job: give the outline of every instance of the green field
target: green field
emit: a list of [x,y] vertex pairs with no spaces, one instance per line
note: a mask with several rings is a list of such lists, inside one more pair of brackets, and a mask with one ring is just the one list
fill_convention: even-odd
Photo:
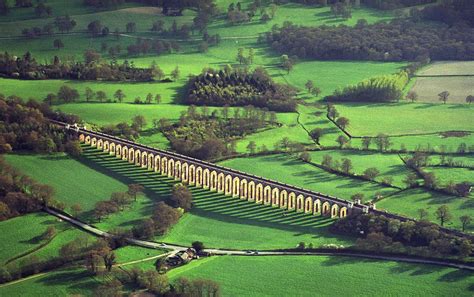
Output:
[[348,151],[335,151],[318,151],[310,153],[311,157],[313,163],[321,164],[324,155],[330,155],[335,160],[341,161],[344,158],[351,160],[353,168],[352,172],[361,176],[365,170],[370,167],[375,167],[380,171],[380,175],[376,179],[376,181],[382,181],[382,179],[390,177],[394,179],[392,185],[403,188],[406,186],[403,181],[408,173],[410,172],[397,154],[384,154],[368,152]]
[[170,278],[175,279],[180,277],[195,278],[211,278],[220,284],[224,296],[376,296],[472,296],[474,274],[454,269],[425,265],[417,265],[385,261],[380,261],[341,257],[325,257],[303,256],[281,257],[277,256],[259,257],[239,257],[225,256],[201,260],[170,272]]
[[[435,216],[435,212],[438,207],[444,204],[448,205],[449,208],[452,215],[452,221],[444,225],[449,228],[460,229],[461,225],[459,218],[464,215],[472,215],[474,208],[474,203],[472,197],[464,198],[431,192],[421,189],[412,189],[383,199],[377,203],[377,209],[384,209],[394,213],[402,214],[412,218],[419,218],[418,209],[426,209],[429,213],[428,219],[439,224],[439,222]],[[474,226],[472,223],[467,230],[474,231]]]
[[450,168],[440,167],[436,168],[430,167],[426,171],[434,173],[437,178],[442,186],[446,186],[447,183],[451,181],[455,183],[468,182],[474,180],[474,169],[460,168]]
[[354,136],[375,136],[379,133],[383,133],[390,135],[416,134],[449,131],[453,130],[468,131],[474,131],[474,124],[473,117],[474,107],[466,105],[438,104],[419,104],[402,103],[398,104],[341,104],[336,106],[341,116],[348,118],[350,121],[347,131]]
[[46,230],[49,226],[53,226],[57,223],[55,218],[41,213],[36,213],[14,218],[6,221],[0,222],[0,239],[2,243],[2,248],[0,251],[0,261],[2,264],[11,259],[39,247],[43,241],[39,238]]
[[88,296],[92,296],[92,292],[99,283],[101,281],[89,275],[91,274],[82,268],[66,268],[53,271],[19,283],[0,285],[0,295],[5,296],[12,296],[16,297],[25,296],[55,296],[59,297],[73,295]]
[[88,211],[92,209],[97,201],[105,200],[109,199],[112,192],[118,192],[127,190],[127,185],[94,169],[79,161],[71,158],[64,154],[56,154],[54,155],[6,155],[6,160],[12,165],[38,182],[51,185],[56,190],[55,197],[56,199],[65,203],[69,207],[74,204],[81,204],[83,211]]
[[304,163],[291,156],[281,155],[273,155],[271,156],[265,156],[249,158],[238,158],[221,162],[221,165],[286,183],[349,200],[352,195],[358,192],[362,192],[366,194],[367,199],[374,198],[378,192],[384,196],[396,191],[395,189],[380,186],[376,183],[367,182],[355,179],[334,175],[312,165]]

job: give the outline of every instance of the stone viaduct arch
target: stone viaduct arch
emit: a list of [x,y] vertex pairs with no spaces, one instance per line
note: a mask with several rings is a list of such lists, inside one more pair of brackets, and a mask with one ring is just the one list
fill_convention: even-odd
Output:
[[369,211],[365,206],[355,207],[353,203],[343,200],[276,182],[212,164],[174,153],[160,150],[138,144],[112,136],[87,130],[79,129],[79,141],[85,144],[96,148],[123,160],[147,170],[152,171],[187,184],[217,192],[236,198],[263,205],[307,214],[327,216],[332,218],[348,216],[352,211],[365,212]]

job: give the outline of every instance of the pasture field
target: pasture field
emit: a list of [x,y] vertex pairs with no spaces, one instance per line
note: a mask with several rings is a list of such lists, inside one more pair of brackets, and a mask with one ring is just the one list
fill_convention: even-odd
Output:
[[419,71],[418,75],[423,76],[438,76],[461,75],[474,75],[474,61],[446,61],[442,62],[434,62],[420,71]]
[[361,192],[366,193],[366,198],[374,198],[378,192],[385,196],[396,191],[395,189],[381,186],[376,183],[362,181],[357,179],[339,176],[329,173],[313,165],[305,163],[294,157],[287,155],[271,155],[269,156],[264,156],[245,158],[237,158],[220,162],[221,165],[271,179],[323,193],[349,200],[354,193]]
[[396,103],[392,104],[338,104],[336,107],[341,116],[349,119],[350,123],[347,129],[350,134],[354,136],[375,136],[380,133],[384,133],[390,136],[401,135],[412,135],[456,130],[459,131],[474,131],[474,124],[473,117],[474,107],[466,105],[440,104],[425,104]]
[[437,102],[442,103],[439,99],[438,94],[447,90],[450,94],[447,101],[450,103],[455,103],[466,104],[466,97],[474,94],[474,74],[473,76],[451,77],[447,76],[433,77],[417,77],[414,85],[411,90],[417,93],[419,102],[431,102],[435,103]]
[[321,93],[318,98],[319,99],[332,94],[336,89],[344,87],[348,85],[355,84],[365,79],[375,76],[391,74],[400,71],[402,67],[407,63],[376,62],[364,61],[301,61],[296,64],[289,74],[282,70],[278,70],[284,81],[296,87],[304,93],[306,101],[311,102],[315,100],[314,96],[307,93],[305,85],[308,80],[312,80],[316,86],[321,89]]
[[[303,256],[281,257],[277,256],[259,257],[240,257],[225,256],[200,260],[183,267],[175,269],[169,273],[170,279],[175,280],[181,277],[192,278],[211,278],[220,284],[224,296],[312,296],[316,295],[321,296],[380,296],[382,291],[385,296],[468,296],[472,295],[474,275],[466,271],[434,266],[360,259],[347,257]],[[363,277],[365,285],[361,285],[361,276]]]
[[[182,244],[190,244],[196,240],[200,240],[210,247],[241,248],[272,248],[295,247],[301,240],[318,246],[325,243],[352,244],[352,240],[328,233],[327,227],[332,221],[331,219],[294,213],[284,216],[282,210],[276,208],[259,206],[249,202],[225,196],[221,194],[209,192],[203,189],[191,188],[193,194],[195,205],[191,212],[185,214],[169,233],[158,239],[166,242]],[[175,181],[156,173],[137,167],[91,148],[87,148],[85,155],[88,160],[103,168],[102,171],[118,179],[142,184],[145,188],[145,194],[151,199],[143,199],[125,211],[114,214],[102,222],[94,224],[99,227],[108,230],[114,227],[130,228],[144,218],[151,216],[154,202],[169,198],[171,187]]]
[[332,151],[320,151],[310,152],[311,158],[311,162],[314,163],[321,164],[324,155],[328,155],[342,163],[341,159],[346,158],[352,161],[353,168],[352,172],[361,176],[367,168],[374,167],[379,170],[380,174],[375,180],[381,182],[385,178],[393,177],[393,185],[397,187],[403,188],[407,187],[403,181],[410,170],[405,166],[403,162],[397,154],[383,154],[371,152],[357,151],[334,150]]
[[165,252],[161,250],[150,249],[134,246],[126,246],[118,249],[114,250],[114,252],[117,258],[117,264],[122,265],[131,262],[138,261],[152,257],[160,255]]
[[[468,155],[464,156],[459,156],[451,157],[455,163],[461,163],[463,166],[474,167],[474,156],[472,155]],[[430,158],[429,165],[437,165],[441,164],[442,160],[442,156],[440,155],[431,155]],[[445,161],[450,157],[446,157],[444,157]]]
[[426,168],[426,171],[434,173],[441,185],[443,186],[447,185],[451,181],[457,183],[465,182],[465,181],[469,182],[474,180],[474,169],[460,168],[433,167],[428,167],[430,168]]
[[2,242],[2,248],[0,251],[0,261],[3,265],[7,260],[38,247],[42,243],[40,236],[47,230],[48,226],[54,226],[56,222],[55,218],[42,213],[35,213],[33,214],[25,215],[0,222],[0,239]]
[[[423,150],[429,152],[431,151],[438,152],[442,151],[451,152],[457,152],[460,144],[470,144],[474,143],[474,133],[469,133],[471,134],[461,137],[443,137],[442,135],[438,134],[418,135],[397,137],[399,136],[389,137],[391,144],[391,149],[401,150],[404,146],[407,151]],[[353,147],[362,148],[362,138],[352,138],[350,142],[351,146]],[[371,149],[377,149],[375,144],[372,140]]]
[[82,268],[65,268],[37,275],[33,278],[21,282],[2,285],[0,285],[0,295],[5,296],[19,297],[22,296],[50,296],[59,297],[72,295],[91,296],[93,291],[100,283],[100,279],[95,277],[91,277],[89,272]]
[[82,206],[83,211],[90,211],[96,202],[109,199],[111,192],[117,192],[126,191],[127,185],[111,177],[101,173],[89,167],[77,160],[71,158],[64,154],[42,155],[31,155],[9,154],[4,157],[10,164],[40,183],[51,185],[56,190],[55,197],[56,199],[65,203],[68,210],[71,205],[78,203]]
[[[464,198],[442,194],[434,192],[430,192],[423,189],[411,189],[383,199],[377,203],[377,209],[384,209],[391,212],[405,215],[414,218],[419,218],[418,210],[423,208],[427,210],[429,214],[428,219],[439,224],[435,214],[436,209],[441,205],[446,204],[450,210],[452,215],[452,221],[445,224],[446,227],[456,229],[461,229],[461,224],[459,218],[464,215],[472,215],[474,208],[474,203],[472,197]],[[471,224],[468,228],[469,232],[474,230],[474,225]]]

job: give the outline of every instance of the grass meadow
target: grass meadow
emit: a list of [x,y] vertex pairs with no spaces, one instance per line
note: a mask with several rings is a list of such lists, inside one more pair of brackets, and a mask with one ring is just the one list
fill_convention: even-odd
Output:
[[220,284],[223,296],[375,296],[443,296],[472,296],[474,275],[465,271],[441,267],[425,265],[417,265],[387,261],[379,261],[346,257],[306,256],[278,257],[280,256],[254,257],[221,256],[200,260],[172,271],[168,274],[172,280],[180,277],[195,278],[211,278]]
[[467,76],[451,77],[447,76],[431,77],[417,77],[414,85],[412,91],[416,92],[419,95],[418,102],[427,102],[442,103],[439,99],[438,93],[439,94],[445,91],[449,91],[448,103],[455,103],[466,104],[466,97],[474,94],[474,76]]

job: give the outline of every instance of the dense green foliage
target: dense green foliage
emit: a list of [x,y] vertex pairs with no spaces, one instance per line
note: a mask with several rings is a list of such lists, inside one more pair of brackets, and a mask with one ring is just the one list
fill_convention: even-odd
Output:
[[441,21],[451,25],[455,23],[464,21],[468,23],[472,26],[474,26],[474,7],[471,0],[454,0],[452,1],[443,1],[437,5],[425,7],[421,12],[414,12],[415,16],[418,15],[425,19],[437,21]]
[[100,63],[100,54],[93,51],[87,51],[85,54],[85,63],[62,62],[56,55],[52,64],[39,64],[34,57],[28,52],[21,57],[17,57],[8,53],[0,54],[0,75],[6,77],[32,80],[43,79],[61,79],[84,80],[128,81],[152,81],[158,68],[138,68],[126,61],[122,64],[114,63]]
[[252,73],[245,69],[233,69],[228,67],[223,70],[206,69],[202,74],[191,78],[188,83],[188,90],[183,102],[188,104],[214,106],[241,106],[252,105],[256,107],[265,107],[271,110],[280,111],[295,111],[296,107],[296,103],[293,97],[295,94],[294,88],[284,85],[275,83],[263,68],[256,68]]
[[474,40],[474,29],[461,26],[434,26],[407,20],[396,20],[389,23],[380,23],[368,25],[363,21],[359,21],[355,27],[342,26],[332,27],[325,26],[313,28],[312,27],[296,26],[288,22],[281,28],[276,27],[265,35],[266,42],[271,45],[273,49],[283,54],[288,54],[303,58],[326,60],[364,60],[387,61],[418,60],[428,56],[432,60],[474,60],[474,52],[471,48]]
[[402,71],[401,73],[370,78],[361,82],[356,85],[351,85],[347,86],[343,89],[337,89],[332,96],[326,96],[326,100],[338,102],[387,102],[400,100],[403,94],[403,90],[409,80],[407,73]]
[[235,153],[235,142],[249,134],[253,133],[270,124],[276,124],[276,117],[275,113],[249,106],[242,108],[234,108],[234,112],[232,116],[228,107],[224,107],[221,111],[220,118],[215,110],[210,116],[209,111],[205,106],[200,112],[192,105],[186,113],[181,116],[179,122],[172,125],[168,121],[160,120],[156,124],[166,136],[170,142],[172,147],[178,152],[202,159],[210,159],[217,158]]
[[468,257],[474,250],[474,245],[469,239],[446,233],[437,225],[425,220],[402,222],[398,220],[372,214],[358,214],[341,219],[335,222],[331,227],[331,231],[342,234],[349,234],[360,237],[356,245],[360,248],[377,251],[405,252],[427,256],[450,256],[454,255],[463,258]]

